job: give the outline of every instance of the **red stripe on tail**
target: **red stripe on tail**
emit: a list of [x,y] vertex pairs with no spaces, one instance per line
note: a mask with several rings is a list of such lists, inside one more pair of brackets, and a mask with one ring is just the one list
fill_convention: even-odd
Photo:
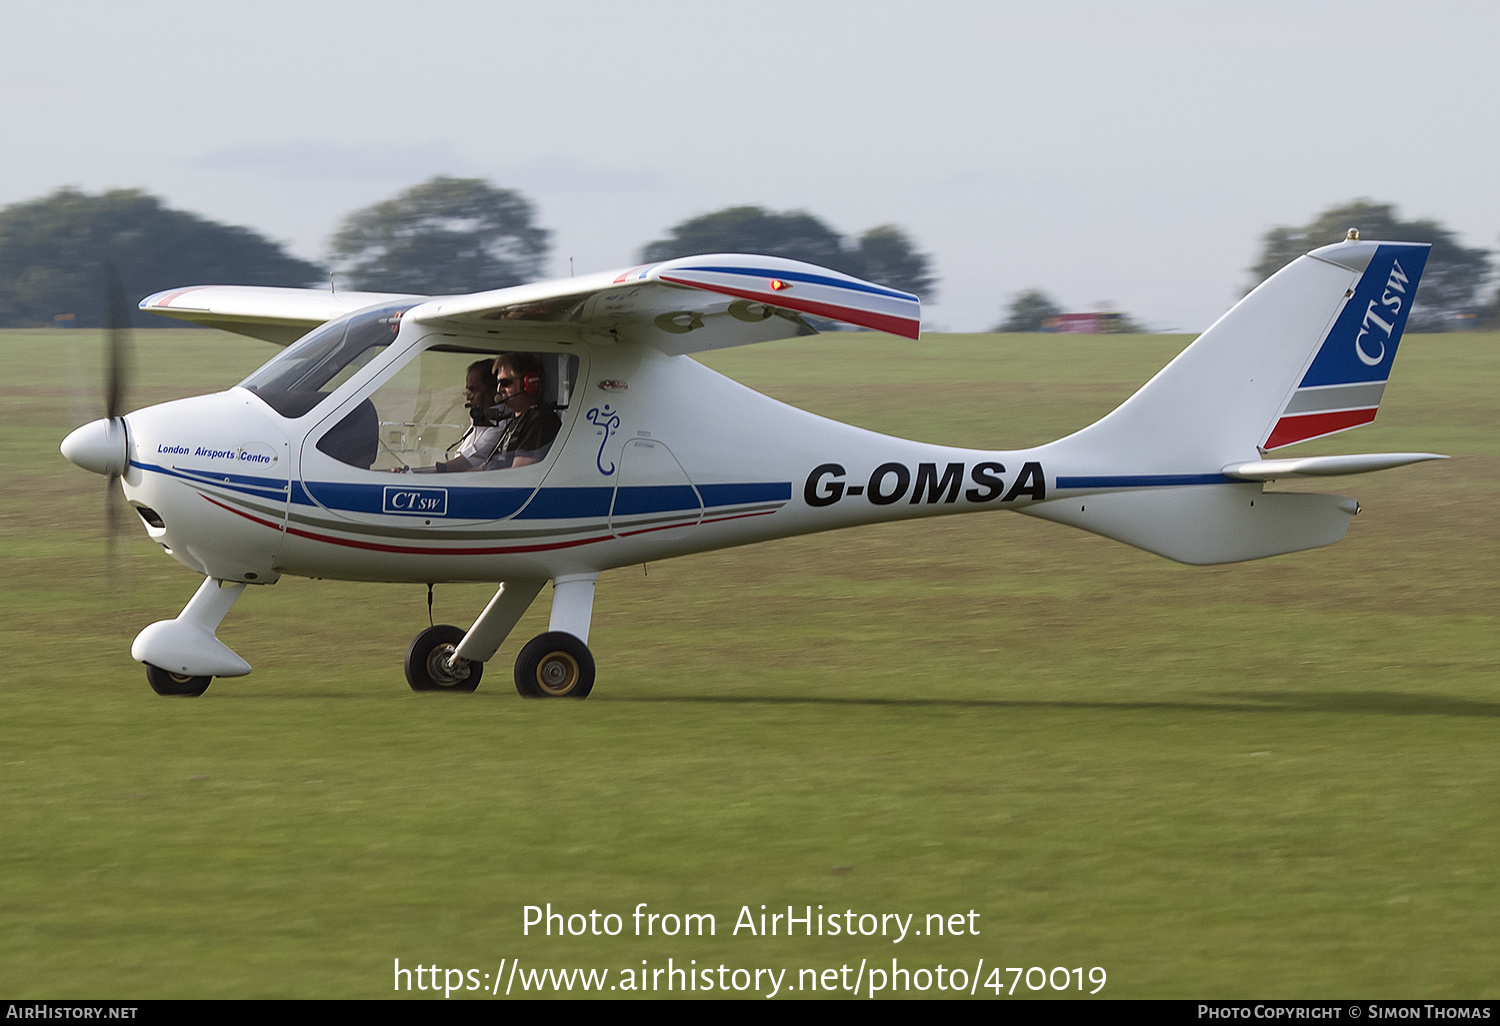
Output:
[[1281,417],[1262,448],[1271,450],[1298,442],[1348,429],[1372,422],[1375,418],[1377,410],[1373,407],[1366,409],[1350,410]]

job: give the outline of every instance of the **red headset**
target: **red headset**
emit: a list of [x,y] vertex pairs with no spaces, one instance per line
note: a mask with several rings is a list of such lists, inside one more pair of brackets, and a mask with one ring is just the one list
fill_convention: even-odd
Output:
[[521,392],[529,396],[540,396],[543,388],[543,380],[541,375],[534,372],[519,374],[519,378],[510,380],[518,380]]

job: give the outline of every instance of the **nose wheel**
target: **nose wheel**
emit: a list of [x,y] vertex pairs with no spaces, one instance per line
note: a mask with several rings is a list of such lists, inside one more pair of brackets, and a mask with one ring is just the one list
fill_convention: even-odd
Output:
[[206,691],[213,678],[209,676],[192,676],[173,673],[148,663],[146,667],[147,680],[154,692],[160,696],[199,697]]
[[564,631],[550,631],[533,639],[523,647],[516,661],[514,674],[517,693],[527,697],[561,697],[584,698],[591,692],[595,678],[595,662],[584,642],[574,635]]
[[409,647],[405,660],[405,671],[410,687],[415,691],[438,691],[473,692],[481,681],[483,663],[464,660],[454,664],[450,660],[466,633],[463,629],[450,625],[436,625],[418,634]]

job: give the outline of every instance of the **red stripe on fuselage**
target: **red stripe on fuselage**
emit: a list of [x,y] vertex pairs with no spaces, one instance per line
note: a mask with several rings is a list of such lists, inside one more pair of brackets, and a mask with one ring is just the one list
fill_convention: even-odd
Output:
[[[322,535],[288,525],[284,529],[287,533],[318,542],[387,553],[442,556],[447,555],[492,555],[547,551],[584,545],[614,539],[616,535],[610,534],[559,542],[512,546],[477,548],[440,548],[393,545]],[[770,514],[777,510],[692,521],[620,533],[621,537],[654,531]],[[210,503],[261,525],[281,531],[283,526],[245,512],[203,495]]]
[[1269,450],[1369,423],[1375,419],[1377,408],[1350,410],[1281,417],[1263,447]]
[[[373,551],[402,554],[442,556],[447,555],[488,555],[543,551],[572,547],[612,539],[613,534],[566,541],[531,545],[476,548],[442,548],[394,545],[323,535],[287,525],[284,529],[286,533],[318,542]],[[241,511],[205,495],[205,499],[213,504],[259,524],[280,530],[280,525]]]

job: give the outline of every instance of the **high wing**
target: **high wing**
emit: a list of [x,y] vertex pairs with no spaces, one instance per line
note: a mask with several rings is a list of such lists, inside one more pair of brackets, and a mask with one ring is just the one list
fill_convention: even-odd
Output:
[[624,341],[642,342],[673,356],[815,333],[805,314],[916,338],[921,327],[918,297],[814,265],[788,259],[734,254],[717,254],[682,258],[630,269],[435,300],[408,315],[424,323],[506,335],[521,340],[559,337],[606,344]]
[[422,296],[366,292],[337,292],[309,289],[250,286],[210,285],[172,289],[154,294],[141,301],[139,308],[146,311],[258,338],[286,346],[327,321],[373,305],[427,298]]
[[[817,330],[804,314],[916,338],[921,328],[918,297],[811,264],[786,259],[736,254],[718,254],[683,258],[624,270],[528,284],[468,295],[434,298],[409,312],[408,319],[435,327],[503,336],[509,342],[561,340],[606,344],[637,341],[676,355],[812,334]],[[286,344],[322,322],[366,306],[424,297],[377,293],[336,293],[313,290],[225,286],[204,286],[159,293],[141,302],[141,309]]]

